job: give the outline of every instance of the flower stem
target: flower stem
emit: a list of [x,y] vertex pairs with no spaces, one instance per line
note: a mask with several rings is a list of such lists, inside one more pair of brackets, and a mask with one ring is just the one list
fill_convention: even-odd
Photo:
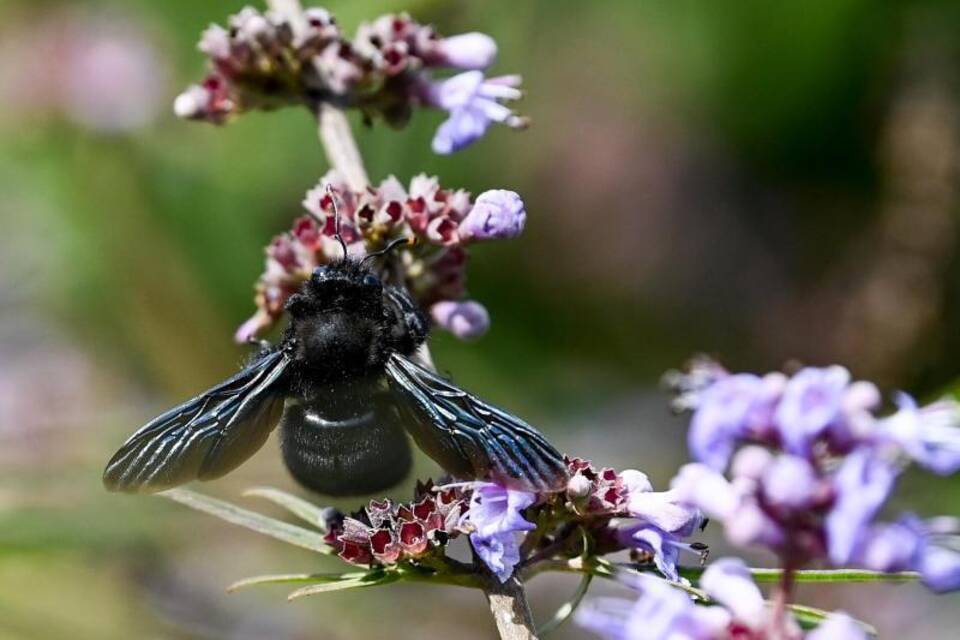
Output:
[[344,112],[340,109],[329,104],[321,103],[314,110],[318,123],[319,137],[331,166],[342,176],[351,190],[361,192],[365,190],[370,181],[363,164],[362,158],[353,136],[349,122]]
[[519,578],[515,575],[502,584],[495,576],[489,575],[483,590],[486,596],[499,633],[502,640],[537,640],[534,622],[527,602],[523,585]]
[[[327,103],[321,102],[311,107],[318,123],[318,132],[320,140],[332,168],[342,175],[350,189],[363,192],[370,183],[349,123],[343,111]],[[283,16],[289,21],[295,36],[304,28],[303,10],[299,0],[265,0],[270,9]]]
[[787,607],[792,599],[792,594],[795,582],[794,579],[794,569],[789,564],[785,566],[773,595],[774,617],[773,627],[776,638],[781,638],[785,640],[789,638],[790,632],[788,625]]

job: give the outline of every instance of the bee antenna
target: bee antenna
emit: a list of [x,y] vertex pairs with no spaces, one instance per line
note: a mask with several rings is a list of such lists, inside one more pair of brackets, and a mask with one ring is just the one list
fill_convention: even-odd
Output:
[[368,260],[377,257],[385,255],[397,247],[403,245],[411,243],[409,239],[405,237],[397,238],[388,243],[383,249],[366,255],[361,261],[361,265]]
[[325,186],[325,190],[330,198],[334,210],[335,222],[335,237],[339,242],[341,246],[343,254],[342,258],[345,262],[347,259],[347,246],[341,234],[341,219],[336,197],[329,181]]

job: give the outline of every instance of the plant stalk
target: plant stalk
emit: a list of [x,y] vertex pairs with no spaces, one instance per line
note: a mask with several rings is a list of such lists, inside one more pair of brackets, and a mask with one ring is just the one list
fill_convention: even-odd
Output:
[[502,584],[496,577],[491,575],[482,589],[488,600],[489,607],[494,617],[497,628],[502,640],[537,640],[534,622],[527,602],[523,585],[518,576],[513,576]]

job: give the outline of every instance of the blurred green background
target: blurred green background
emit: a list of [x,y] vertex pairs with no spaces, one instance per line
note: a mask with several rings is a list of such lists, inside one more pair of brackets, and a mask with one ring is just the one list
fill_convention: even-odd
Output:
[[[845,363],[859,376],[929,396],[949,390],[960,370],[960,266],[957,259],[960,146],[960,2],[847,0],[763,1],[340,1],[327,3],[347,30],[383,12],[406,10],[446,34],[477,30],[492,34],[501,46],[496,71],[523,73],[528,96],[521,106],[535,126],[520,134],[497,128],[475,146],[452,157],[433,156],[428,143],[442,115],[420,112],[403,132],[355,127],[372,178],[436,173],[444,185],[478,191],[500,187],[518,190],[528,203],[528,232],[516,241],[475,250],[468,288],[492,313],[491,333],[471,345],[440,334],[432,341],[436,361],[462,384],[540,425],[563,449],[610,466],[644,468],[661,488],[684,458],[684,422],[671,417],[657,379],[698,351],[716,355],[733,368],[767,370],[788,362]],[[162,0],[70,1],[2,0],[0,12],[0,638],[487,638],[494,632],[480,593],[407,586],[328,595],[287,605],[282,588],[226,595],[223,586],[249,574],[321,570],[338,566],[157,499],[108,495],[100,487],[99,470],[125,436],[157,412],[233,372],[246,350],[231,343],[232,329],[252,312],[252,284],[263,267],[263,246],[298,214],[301,196],[327,169],[308,114],[296,110],[250,114],[223,128],[175,120],[170,107],[177,92],[204,72],[195,44],[200,30],[246,4],[239,1]],[[960,620],[956,596],[937,599],[915,586],[803,590],[807,602],[861,614],[889,637],[953,638]],[[295,491],[271,442],[247,466],[202,490],[239,502],[242,488],[264,483]],[[899,489],[900,503],[926,513],[960,513],[960,486],[911,476]],[[576,584],[561,576],[530,585],[535,614],[545,620]],[[437,473],[429,461],[419,460],[419,476]],[[723,553],[719,532],[707,530],[708,541]],[[573,627],[556,632],[557,639],[581,637]]]

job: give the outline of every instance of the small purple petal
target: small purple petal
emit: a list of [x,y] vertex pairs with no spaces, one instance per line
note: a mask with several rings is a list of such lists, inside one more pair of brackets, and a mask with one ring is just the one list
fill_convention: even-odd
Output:
[[516,192],[508,190],[489,190],[479,195],[469,213],[461,223],[459,229],[462,237],[476,240],[505,239],[517,237],[523,231],[526,219],[526,213],[523,201]]
[[467,517],[480,536],[485,537],[534,529],[535,525],[522,517],[521,511],[536,502],[536,494],[505,488],[493,483],[478,483],[473,490]]
[[879,430],[881,435],[897,443],[917,463],[941,475],[951,475],[960,469],[960,404],[952,400],[943,400],[919,409],[913,398],[901,392],[896,398],[899,409],[898,413],[879,422]]
[[679,492],[672,490],[663,492],[641,492],[629,494],[627,505],[627,510],[631,516],[642,520],[664,531],[677,534],[685,537],[693,533],[702,520],[699,510],[678,503]]
[[437,325],[447,330],[458,338],[466,340],[478,338],[488,331],[490,323],[489,315],[485,308],[478,302],[468,300],[466,301],[443,301],[435,303],[430,309],[431,317]]
[[815,629],[806,635],[806,640],[867,640],[868,636],[863,627],[845,613],[838,612],[832,614],[820,625]]
[[501,582],[506,582],[511,576],[520,559],[519,552],[519,546],[515,534],[511,532],[499,533],[491,535],[483,535],[477,531],[469,535],[471,543],[477,554]]
[[747,565],[738,558],[722,558],[711,564],[701,577],[700,586],[715,600],[728,608],[733,614],[735,619],[752,629],[760,629],[765,620],[765,604],[763,596],[754,582]]
[[861,448],[848,455],[833,477],[835,495],[835,502],[825,521],[829,556],[834,565],[842,566],[850,561],[868,526],[891,492],[897,473],[888,463],[872,455],[871,451]]
[[762,382],[759,377],[749,374],[737,374],[721,378],[700,394],[698,407],[693,417],[688,435],[688,443],[693,458],[718,470],[724,470],[734,450],[736,439],[745,432],[750,411],[761,392]]
[[811,505],[818,496],[820,483],[814,468],[806,459],[790,455],[780,455],[772,462],[763,475],[761,484],[764,497],[773,506],[777,506],[792,510],[802,509]]
[[921,574],[923,584],[936,593],[943,593],[960,590],[960,552],[944,547],[929,545],[923,551],[917,568]]
[[493,38],[485,34],[477,32],[472,32],[445,38],[437,42],[435,46],[436,62],[441,65],[468,70],[484,69],[489,66],[495,61],[497,54],[497,45]]
[[787,450],[800,456],[808,453],[811,441],[819,436],[835,421],[840,413],[845,392],[850,381],[850,374],[845,368],[838,366],[822,368],[804,368],[789,380],[775,415],[775,419]]

